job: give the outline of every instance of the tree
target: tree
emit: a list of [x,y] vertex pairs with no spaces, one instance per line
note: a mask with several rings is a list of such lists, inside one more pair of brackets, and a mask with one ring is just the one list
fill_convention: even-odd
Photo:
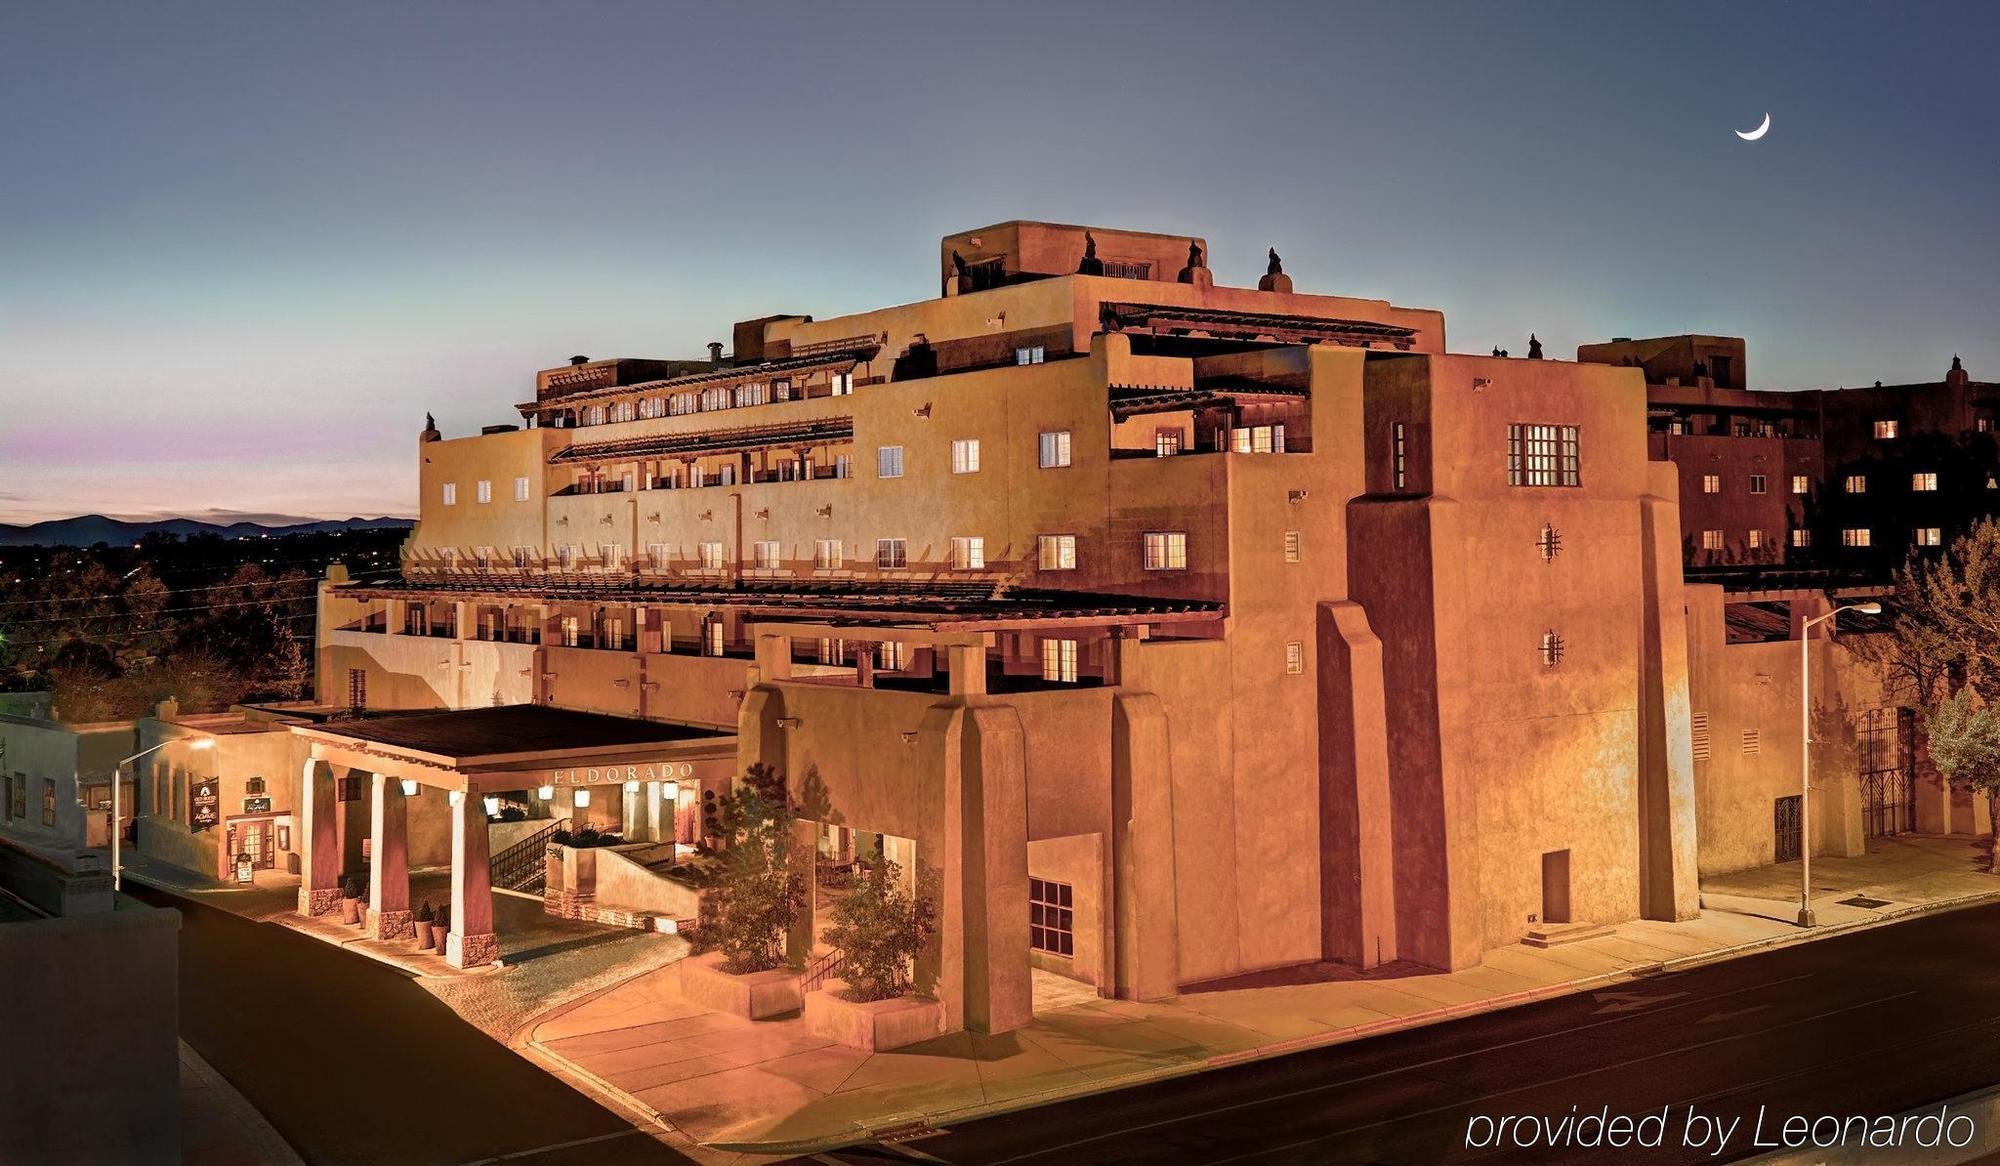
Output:
[[910,992],[913,962],[937,931],[935,896],[927,885],[920,885],[914,894],[904,889],[898,865],[885,859],[871,866],[866,877],[832,908],[833,924],[826,932],[826,941],[844,953],[843,978],[848,981],[850,998],[861,1001],[883,1000]]
[[[1992,810],[2000,810],[2000,707],[1981,700],[1969,686],[1938,704],[1924,722],[1930,754],[1940,771],[1955,784],[1985,795]],[[2000,837],[2000,817],[1996,818],[1996,837]]]
[[719,951],[726,957],[723,970],[740,975],[787,965],[786,940],[804,913],[810,888],[808,871],[796,870],[790,832],[796,816],[782,775],[767,765],[752,765],[734,791],[719,797],[717,819],[722,846],[720,864],[712,883],[702,896],[701,920],[687,935],[696,952]]

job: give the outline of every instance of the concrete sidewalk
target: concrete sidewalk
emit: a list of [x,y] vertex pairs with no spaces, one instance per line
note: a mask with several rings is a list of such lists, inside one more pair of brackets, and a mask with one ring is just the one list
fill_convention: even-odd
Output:
[[[1631,922],[1603,936],[1544,950],[1517,945],[1490,951],[1480,967],[1448,974],[1401,966],[1362,976],[1332,966],[1272,974],[1265,986],[1201,992],[1154,1004],[1087,997],[1058,1006],[1039,995],[1033,1023],[999,1037],[960,1033],[888,1053],[868,1054],[815,1037],[798,1018],[753,1023],[701,1010],[679,996],[677,969],[662,968],[543,1015],[515,1035],[515,1047],[642,1121],[700,1145],[696,1152],[710,1162],[823,1149],[917,1120],[939,1125],[1596,988],[1615,1001],[1621,980],[1868,926],[1902,914],[2000,897],[2000,881],[1982,871],[1986,848],[1978,838],[1879,839],[1866,858],[1814,861],[1815,904],[1822,926],[1808,932],[1794,926],[1797,863],[1712,879],[1714,901],[1699,919],[1681,923]],[[1874,909],[1839,904],[1864,892],[1886,904]]]

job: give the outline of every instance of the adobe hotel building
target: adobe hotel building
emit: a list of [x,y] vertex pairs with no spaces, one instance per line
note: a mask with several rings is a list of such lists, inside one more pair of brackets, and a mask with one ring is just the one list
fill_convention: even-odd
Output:
[[[943,239],[938,298],[831,320],[782,314],[735,325],[733,354],[699,361],[583,360],[537,374],[524,422],[457,439],[422,433],[421,516],[397,580],[323,587],[318,681],[325,700],[371,710],[460,710],[327,721],[292,731],[308,739],[303,910],[324,910],[333,892],[337,783],[372,790],[377,883],[400,879],[403,779],[458,795],[424,798],[436,849],[458,869],[452,959],[491,958],[483,906],[488,797],[560,816],[619,822],[632,837],[693,839],[702,797],[761,761],[788,774],[825,846],[885,852],[940,876],[941,938],[920,970],[953,1026],[1002,1032],[1032,1014],[1031,967],[1061,973],[1116,995],[1153,999],[1249,972],[1322,961],[1461,968],[1539,928],[1694,914],[1697,858],[1687,630],[1674,465],[1648,459],[1646,378],[1638,367],[1449,354],[1439,312],[1295,291],[1275,256],[1256,289],[1216,286],[1202,239],[1014,221]],[[408,909],[391,884],[375,888],[378,913]]]

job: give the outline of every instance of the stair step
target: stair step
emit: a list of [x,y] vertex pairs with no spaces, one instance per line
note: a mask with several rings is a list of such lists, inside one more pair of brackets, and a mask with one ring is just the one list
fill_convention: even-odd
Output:
[[1558,924],[1540,924],[1531,926],[1524,936],[1522,942],[1526,946],[1543,949],[1612,934],[1614,929],[1608,925],[1584,921]]

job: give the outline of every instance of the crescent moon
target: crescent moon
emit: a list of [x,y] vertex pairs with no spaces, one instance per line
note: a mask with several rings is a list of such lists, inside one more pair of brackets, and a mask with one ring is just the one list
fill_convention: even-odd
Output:
[[1767,112],[1764,116],[1761,126],[1752,131],[1736,131],[1736,136],[1746,141],[1756,141],[1763,137],[1768,131],[1771,125],[1771,115]]

